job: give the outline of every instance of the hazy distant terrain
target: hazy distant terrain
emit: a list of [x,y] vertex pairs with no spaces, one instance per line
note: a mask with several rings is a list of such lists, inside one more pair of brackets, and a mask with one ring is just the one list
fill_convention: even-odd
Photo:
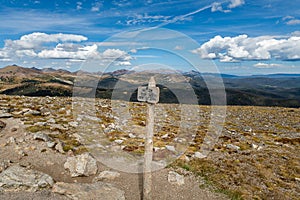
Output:
[[[126,100],[123,93],[128,90],[134,91],[130,99],[132,101],[136,101],[136,88],[140,86],[140,82],[147,82],[150,72],[140,72],[121,70],[109,73],[90,73],[81,71],[72,73],[68,71],[64,70],[47,69],[25,68],[13,65],[0,69],[0,94],[34,96],[72,96],[74,81],[79,77],[88,84],[82,85],[84,89],[81,95],[95,96],[101,98],[106,98],[110,99],[114,91],[114,98]],[[221,74],[226,89],[227,105],[243,105],[266,106],[300,107],[300,74],[276,74],[257,76],[237,76]],[[210,105],[211,101],[207,86],[204,80],[211,80],[220,75],[212,74],[201,74],[195,71],[192,71],[179,74],[174,72],[152,73],[159,79],[172,85],[172,89],[162,84],[158,84],[161,94],[160,103],[177,103],[178,101],[172,90],[182,93],[185,88],[178,86],[183,83],[190,85],[197,96],[199,104],[206,105]],[[95,81],[99,82],[93,87],[97,87],[96,93],[92,93],[92,85],[89,83]],[[189,96],[185,99],[181,99],[181,103],[189,102]],[[217,92],[221,88],[216,88],[211,92]],[[114,90],[117,83],[119,90]]]

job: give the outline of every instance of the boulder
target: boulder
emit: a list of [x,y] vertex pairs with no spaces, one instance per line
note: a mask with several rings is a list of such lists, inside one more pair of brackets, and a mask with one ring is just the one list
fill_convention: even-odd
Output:
[[29,169],[27,169],[18,165],[17,165],[9,167],[0,174],[0,187],[5,190],[12,191],[18,191],[22,190],[35,191],[42,188],[52,187],[54,183],[52,177],[48,175],[41,172]]
[[177,173],[173,171],[170,171],[168,175],[168,182],[172,184],[179,185],[179,186],[184,184],[184,176]]
[[91,184],[85,183],[69,183],[57,182],[53,187],[53,188],[52,192],[67,196],[69,198],[75,200],[83,200],[81,199],[88,200],[102,200],[100,199],[107,200],[125,200],[124,191],[121,190],[108,183],[99,182]]
[[80,155],[67,158],[67,160],[65,164],[64,163],[64,168],[69,170],[72,177],[85,176],[95,175],[97,172],[97,164],[95,159],[88,153],[85,153]]

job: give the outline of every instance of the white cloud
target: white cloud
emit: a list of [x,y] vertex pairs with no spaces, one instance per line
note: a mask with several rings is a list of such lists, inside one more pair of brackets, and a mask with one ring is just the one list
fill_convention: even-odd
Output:
[[122,61],[117,63],[119,64],[117,65],[122,66],[131,66],[131,63],[128,61]]
[[112,58],[114,59],[122,57],[126,55],[126,52],[123,51],[119,49],[108,49],[103,52],[103,56],[106,58]]
[[37,55],[32,49],[30,50],[18,50],[16,51],[16,55],[19,57],[29,56],[30,57],[36,57]]
[[220,11],[222,12],[223,10],[222,4],[218,2],[214,2],[212,5],[211,11],[213,12]]
[[102,5],[102,4],[103,3],[98,2],[94,3],[94,4],[91,9],[92,12],[96,12],[100,11],[100,9]]
[[247,60],[268,60],[273,59],[295,61],[300,60],[300,37],[297,36],[283,37],[282,38],[271,36],[249,37],[246,35],[241,35],[234,37],[226,37],[216,36],[207,42],[201,45],[201,47],[192,52],[199,54],[203,59],[218,59],[222,62],[231,62]]
[[181,46],[179,46],[178,45],[174,47],[174,50],[183,50],[185,48]]
[[13,60],[9,58],[8,58],[0,58],[0,61],[3,62],[9,62]]
[[146,23],[152,23],[159,22],[163,23],[168,21],[169,18],[170,20],[170,16],[157,15],[153,15],[151,16],[146,13],[142,15],[140,14],[135,15],[133,18],[126,21],[126,25],[134,25]]
[[107,49],[102,53],[98,51],[98,45],[95,43],[82,43],[88,39],[85,36],[69,34],[60,34],[32,33],[21,37],[17,40],[6,40],[5,43],[4,48],[0,49],[0,61],[8,61],[19,60],[20,57],[24,60],[29,59],[36,59],[42,62],[47,62],[54,66],[55,64],[51,64],[50,60],[55,59],[64,60],[70,64],[82,62],[90,58],[99,60],[99,63],[104,63],[115,62],[115,64],[124,66],[131,65],[130,60],[132,60],[132,57],[124,51],[117,49]]
[[8,58],[9,56],[8,57],[8,52],[4,51],[1,51],[0,49],[0,59]]
[[272,63],[264,63],[260,62],[254,65],[253,66],[257,68],[269,68],[280,67],[281,65],[280,64]]
[[245,4],[245,1],[243,0],[231,0],[231,2],[228,7],[229,8],[235,8],[244,4]]
[[218,11],[226,13],[231,12],[231,9],[241,6],[246,3],[245,2],[244,0],[230,0],[229,3],[226,7],[228,9],[224,9],[222,4],[228,3],[229,2],[221,2],[223,3],[218,2],[214,2],[211,7],[211,12],[216,12]]
[[293,20],[289,20],[289,21],[285,23],[288,25],[296,25],[300,24],[300,20],[298,19],[291,19]]
[[294,31],[296,32],[292,32],[291,35],[294,36],[299,36],[300,38],[300,31]]
[[77,10],[81,10],[82,8],[82,2],[77,2],[76,4],[76,8]]
[[3,48],[11,49],[9,48],[22,50],[23,49],[35,49],[39,48],[42,44],[47,43],[56,43],[61,41],[62,42],[69,42],[67,41],[77,42],[86,41],[87,39],[86,37],[81,35],[67,34],[61,34],[63,33],[55,34],[49,34],[37,32],[35,32],[30,34],[22,36],[19,40],[6,40],[5,43],[5,47]]
[[67,47],[66,51],[63,46],[60,44],[53,49],[49,50],[43,50],[37,54],[39,58],[54,59],[70,59],[85,60],[87,59],[91,56],[95,56],[95,57],[99,56],[99,54],[97,50],[97,45],[88,46],[82,47],[74,47],[71,51],[71,49]]
[[293,16],[286,16],[282,18],[282,20],[285,24],[290,25],[299,25],[300,23],[300,19],[298,19]]

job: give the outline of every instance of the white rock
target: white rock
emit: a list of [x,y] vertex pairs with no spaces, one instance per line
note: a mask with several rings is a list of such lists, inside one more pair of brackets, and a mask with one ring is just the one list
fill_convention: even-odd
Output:
[[121,140],[114,140],[114,142],[118,144],[122,144],[123,142],[123,140],[119,139]]
[[235,150],[236,151],[240,150],[240,147],[232,144],[227,144],[226,147],[228,149]]
[[41,141],[47,142],[51,140],[49,136],[46,134],[38,132],[39,133],[35,133],[33,137],[35,140],[43,140]]
[[46,121],[49,123],[53,123],[52,124],[56,123],[55,119],[51,118],[50,119]]
[[169,136],[170,135],[166,134],[160,137],[163,139],[165,139],[169,137]]
[[197,152],[195,152],[194,157],[202,159],[202,158],[206,158],[208,156],[201,154],[203,153]]
[[78,122],[76,121],[72,122],[69,122],[68,124],[73,127],[75,128],[78,127]]
[[56,145],[56,143],[51,141],[48,141],[47,143],[47,147],[52,148]]
[[167,150],[174,152],[176,152],[176,150],[174,146],[167,145],[165,146]]
[[172,184],[174,184],[180,186],[184,184],[184,176],[177,173],[173,171],[170,171],[168,174],[168,182]]
[[129,137],[132,138],[136,138],[136,136],[134,134],[130,133],[129,132]]
[[47,122],[37,122],[33,125],[38,126],[46,126],[47,124]]
[[63,149],[64,145],[64,143],[60,141],[55,145],[55,148],[58,152],[63,153],[65,153]]
[[96,161],[89,153],[85,153],[74,157],[69,157],[64,165],[64,168],[69,170],[71,174],[72,177],[82,176],[86,176],[95,175],[97,172],[97,166]]

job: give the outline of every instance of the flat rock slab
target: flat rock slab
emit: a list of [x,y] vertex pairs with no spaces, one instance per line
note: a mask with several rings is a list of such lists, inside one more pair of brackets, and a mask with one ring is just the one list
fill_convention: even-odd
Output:
[[54,182],[51,176],[48,175],[41,172],[29,169],[27,169],[18,165],[17,165],[9,167],[0,174],[0,186],[3,190],[12,191],[18,191],[22,190],[31,191],[36,191],[41,188],[53,187]]
[[125,200],[124,191],[121,190],[108,183],[99,182],[91,184],[85,183],[71,183],[57,182],[53,187],[52,192],[67,196],[69,198],[73,200],[83,200],[81,199],[90,200]]

